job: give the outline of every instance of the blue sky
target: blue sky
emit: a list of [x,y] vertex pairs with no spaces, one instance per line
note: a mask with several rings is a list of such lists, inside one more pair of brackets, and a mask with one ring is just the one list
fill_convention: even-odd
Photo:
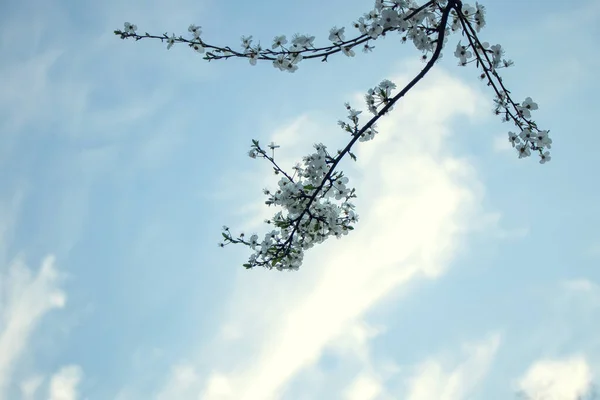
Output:
[[272,215],[261,189],[277,185],[268,163],[247,157],[252,138],[281,145],[275,156],[288,170],[319,141],[334,150],[346,142],[336,122],[345,117],[344,101],[362,108],[362,94],[385,78],[406,83],[421,66],[418,52],[393,35],[377,42],[374,53],[303,63],[295,74],[282,73],[266,63],[251,67],[245,59],[207,63],[183,44],[169,49],[158,41],[122,41],[112,33],[129,20],[142,32],[185,34],[190,23],[201,25],[205,42],[238,46],[240,35],[250,35],[266,44],[278,34],[310,33],[325,44],[331,26],[346,26],[373,6],[370,0],[223,2],[208,0],[71,2],[2,0],[0,4],[0,175],[0,400],[271,399],[423,400],[508,399],[521,389],[532,398],[572,399],[598,381],[600,370],[600,191],[596,176],[599,144],[597,122],[600,58],[594,50],[600,31],[600,2],[588,0],[572,4],[554,0],[486,2],[488,26],[481,32],[482,39],[502,45],[516,65],[502,74],[515,99],[533,98],[541,107],[533,116],[553,136],[552,162],[542,166],[533,158],[519,161],[507,142],[510,127],[491,114],[493,96],[472,67],[458,68],[451,52],[460,36],[451,36],[443,60],[380,124],[376,140],[358,144],[358,162],[343,161],[341,167],[359,194],[355,202],[360,219],[354,232],[340,240],[332,239],[308,251],[297,273],[241,268],[249,255],[245,248],[218,248],[222,224],[236,232],[265,233],[264,219]]

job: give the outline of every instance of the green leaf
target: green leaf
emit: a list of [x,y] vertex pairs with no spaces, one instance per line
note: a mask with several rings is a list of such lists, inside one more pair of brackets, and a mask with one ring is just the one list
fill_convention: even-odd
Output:
[[275,266],[277,263],[281,261],[281,258],[275,258],[277,259],[273,259],[271,262],[271,266]]
[[229,238],[226,234],[222,232],[222,236],[226,239],[229,240]]
[[304,188],[306,190],[313,190],[317,188],[315,187],[311,184],[307,185],[305,185]]
[[352,160],[356,161],[357,159],[357,157],[351,152],[349,152],[349,154]]

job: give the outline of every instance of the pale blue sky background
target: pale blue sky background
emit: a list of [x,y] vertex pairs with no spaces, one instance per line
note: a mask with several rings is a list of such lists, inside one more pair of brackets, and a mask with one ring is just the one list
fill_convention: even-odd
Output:
[[0,0],[0,399],[102,400],[107,399],[290,399],[407,399],[411,400],[510,399],[520,387],[534,397],[551,393],[556,400],[573,399],[600,375],[600,201],[597,115],[600,59],[595,50],[600,32],[599,1],[486,1],[488,25],[481,33],[482,39],[503,45],[516,66],[502,73],[516,100],[531,96],[540,105],[534,119],[553,136],[552,162],[543,166],[534,158],[519,161],[508,145],[506,132],[512,128],[491,114],[493,93],[479,81],[474,67],[458,68],[452,53],[459,36],[451,36],[444,60],[380,125],[380,135],[357,148],[358,161],[341,163],[358,193],[356,230],[341,240],[332,239],[307,252],[300,271],[292,273],[241,268],[250,253],[240,247],[217,248],[223,223],[237,231],[265,233],[262,221],[274,212],[265,206],[262,188],[277,185],[268,164],[246,156],[252,138],[281,144],[275,155],[288,169],[320,141],[334,150],[347,141],[335,122],[345,116],[344,101],[362,107],[362,94],[385,78],[404,83],[420,68],[419,53],[393,35],[377,42],[373,54],[302,63],[295,74],[282,73],[266,63],[251,67],[245,59],[207,63],[183,44],[167,49],[158,41],[122,41],[112,33],[127,21],[137,23],[140,32],[185,34],[190,23],[201,25],[205,42],[238,46],[240,35],[252,35],[266,45],[277,34],[311,33],[324,45],[332,25],[346,26],[373,6],[368,0],[226,2],[207,0],[74,2],[68,1]]

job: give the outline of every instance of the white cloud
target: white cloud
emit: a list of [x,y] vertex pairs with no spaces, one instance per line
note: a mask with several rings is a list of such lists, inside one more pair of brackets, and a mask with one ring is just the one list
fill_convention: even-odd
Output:
[[364,364],[369,363],[369,352],[368,345],[370,340],[384,333],[386,328],[370,326],[361,320],[357,320],[350,324],[349,324],[337,338],[329,346],[330,350],[342,357],[353,357],[359,360]]
[[345,400],[371,400],[377,398],[382,391],[382,385],[379,379],[368,373],[362,373],[357,376],[345,393]]
[[200,389],[199,384],[199,377],[193,365],[185,364],[180,364],[173,367],[171,371],[168,384],[160,391],[156,397],[157,400],[196,398],[195,394],[197,394]]
[[[416,279],[434,279],[442,275],[461,246],[461,238],[481,216],[480,203],[482,189],[473,169],[466,161],[452,156],[444,149],[450,135],[449,122],[456,117],[472,117],[486,105],[477,93],[438,69],[380,124],[380,133],[373,142],[361,143],[356,152],[359,158],[356,164],[345,163],[342,167],[349,175],[360,196],[356,203],[361,219],[354,232],[339,241],[332,239],[308,252],[300,272],[292,273],[258,270],[241,272],[231,303],[223,318],[221,331],[239,333],[217,338],[202,351],[202,359],[215,359],[205,376],[215,373],[231,393],[215,395],[205,386],[201,399],[276,399],[297,374],[317,362],[326,348],[331,348],[351,330],[359,326],[365,314],[388,295]],[[284,165],[291,165],[304,154],[301,150],[295,159],[292,149],[277,160]],[[286,136],[280,133],[287,129],[295,135],[302,126],[301,120],[294,126],[282,129],[276,140],[285,146]],[[314,136],[302,131],[303,142],[322,142],[322,133],[317,129]],[[374,390],[364,379],[355,384]],[[248,182],[263,181],[261,175]],[[409,77],[403,76],[395,81],[406,81]],[[165,387],[175,384],[172,378]]]
[[600,286],[590,280],[586,279],[576,279],[572,280],[564,281],[564,285],[567,290],[574,292],[590,294],[600,294]]
[[74,365],[70,365],[62,368],[55,374],[51,377],[49,388],[49,400],[78,400],[78,386],[82,378],[83,374],[81,367]]
[[[585,307],[585,309],[595,312],[600,308],[600,285],[589,279],[581,278],[579,279],[575,279],[564,281],[562,284],[566,292],[565,294],[572,300],[579,299],[579,303]],[[574,305],[570,303],[571,307]]]
[[0,400],[10,379],[15,364],[24,350],[30,336],[40,319],[51,310],[64,307],[66,300],[66,295],[59,287],[59,276],[54,266],[54,256],[48,256],[43,260],[42,265],[37,275],[33,274],[22,261],[16,260],[9,267],[6,273],[0,273],[0,396]]
[[229,380],[227,376],[217,372],[213,372],[209,377],[205,385],[205,390],[204,392],[206,397],[212,399],[227,399],[231,397],[234,391]]
[[508,134],[506,133],[504,134],[500,134],[493,136],[493,140],[492,142],[494,151],[499,152],[507,152],[511,151],[512,147],[508,139]]
[[72,84],[67,83],[65,87],[59,88],[53,87],[48,77],[50,70],[64,51],[53,49],[35,55],[25,62],[21,61],[3,63],[0,69],[0,83],[4,89],[0,95],[0,106],[4,109],[10,111],[10,118],[4,121],[3,128],[9,132],[20,129],[23,124],[42,115],[47,118],[52,114],[46,110],[50,107],[59,107],[67,103],[75,106],[79,97],[74,99],[75,92],[69,92],[69,96],[64,96],[71,88]]
[[586,395],[591,388],[592,374],[589,364],[582,355],[577,355],[569,358],[559,359],[545,359],[537,361],[528,369],[520,380],[518,384],[522,392],[532,400],[544,399],[545,400],[576,400],[581,396]]
[[22,396],[22,400],[33,400],[39,388],[44,380],[44,376],[37,375],[29,378],[23,381],[20,385],[21,392]]
[[433,359],[427,361],[418,366],[418,372],[411,380],[407,400],[457,400],[471,398],[474,390],[485,376],[500,344],[500,334],[493,334],[482,341],[465,345],[466,360],[449,370],[444,368],[442,361]]

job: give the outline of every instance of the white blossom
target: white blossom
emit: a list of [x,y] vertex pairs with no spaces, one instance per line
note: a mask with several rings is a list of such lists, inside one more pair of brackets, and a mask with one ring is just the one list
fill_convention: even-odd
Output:
[[243,36],[241,37],[242,47],[246,50],[250,48],[252,41],[252,35],[248,36]]
[[174,45],[176,38],[174,34],[167,40],[168,46],[167,44],[167,49],[169,49]]
[[248,57],[249,59],[249,63],[252,65],[256,65],[258,58],[258,53],[253,51],[251,52],[250,52]]
[[466,46],[461,45],[461,42],[459,42],[454,53],[455,57],[459,58],[459,65],[466,65],[467,61],[473,56],[472,52],[468,50]]
[[275,49],[281,47],[286,44],[287,44],[287,40],[284,34],[280,36],[276,36],[273,40],[272,49]]
[[472,16],[476,13],[476,9],[470,5],[466,3],[463,3],[461,11],[464,16],[468,17]]
[[345,40],[344,32],[345,28],[344,27],[340,28],[338,28],[334,26],[330,31],[329,38],[329,40],[335,43],[342,42]]
[[136,29],[137,31],[137,26],[128,22],[124,22],[125,32],[131,34],[135,34]]
[[508,132],[509,140],[513,148],[517,145],[521,143],[521,139],[520,138],[516,133],[512,132]]
[[550,161],[552,159],[548,150],[540,155],[540,164],[545,164],[545,163]]
[[355,52],[353,51],[351,46],[341,46],[342,51],[345,55],[349,57],[353,57],[355,54]]
[[530,149],[528,145],[524,143],[520,144],[519,143],[516,147],[519,154],[519,158],[522,158],[527,157],[531,155],[531,153]]
[[205,50],[203,46],[199,43],[194,43],[193,42],[192,47],[196,52],[200,53],[204,53]]
[[191,24],[188,28],[188,32],[192,33],[195,39],[199,39],[202,32],[201,31],[201,27],[193,24]]

